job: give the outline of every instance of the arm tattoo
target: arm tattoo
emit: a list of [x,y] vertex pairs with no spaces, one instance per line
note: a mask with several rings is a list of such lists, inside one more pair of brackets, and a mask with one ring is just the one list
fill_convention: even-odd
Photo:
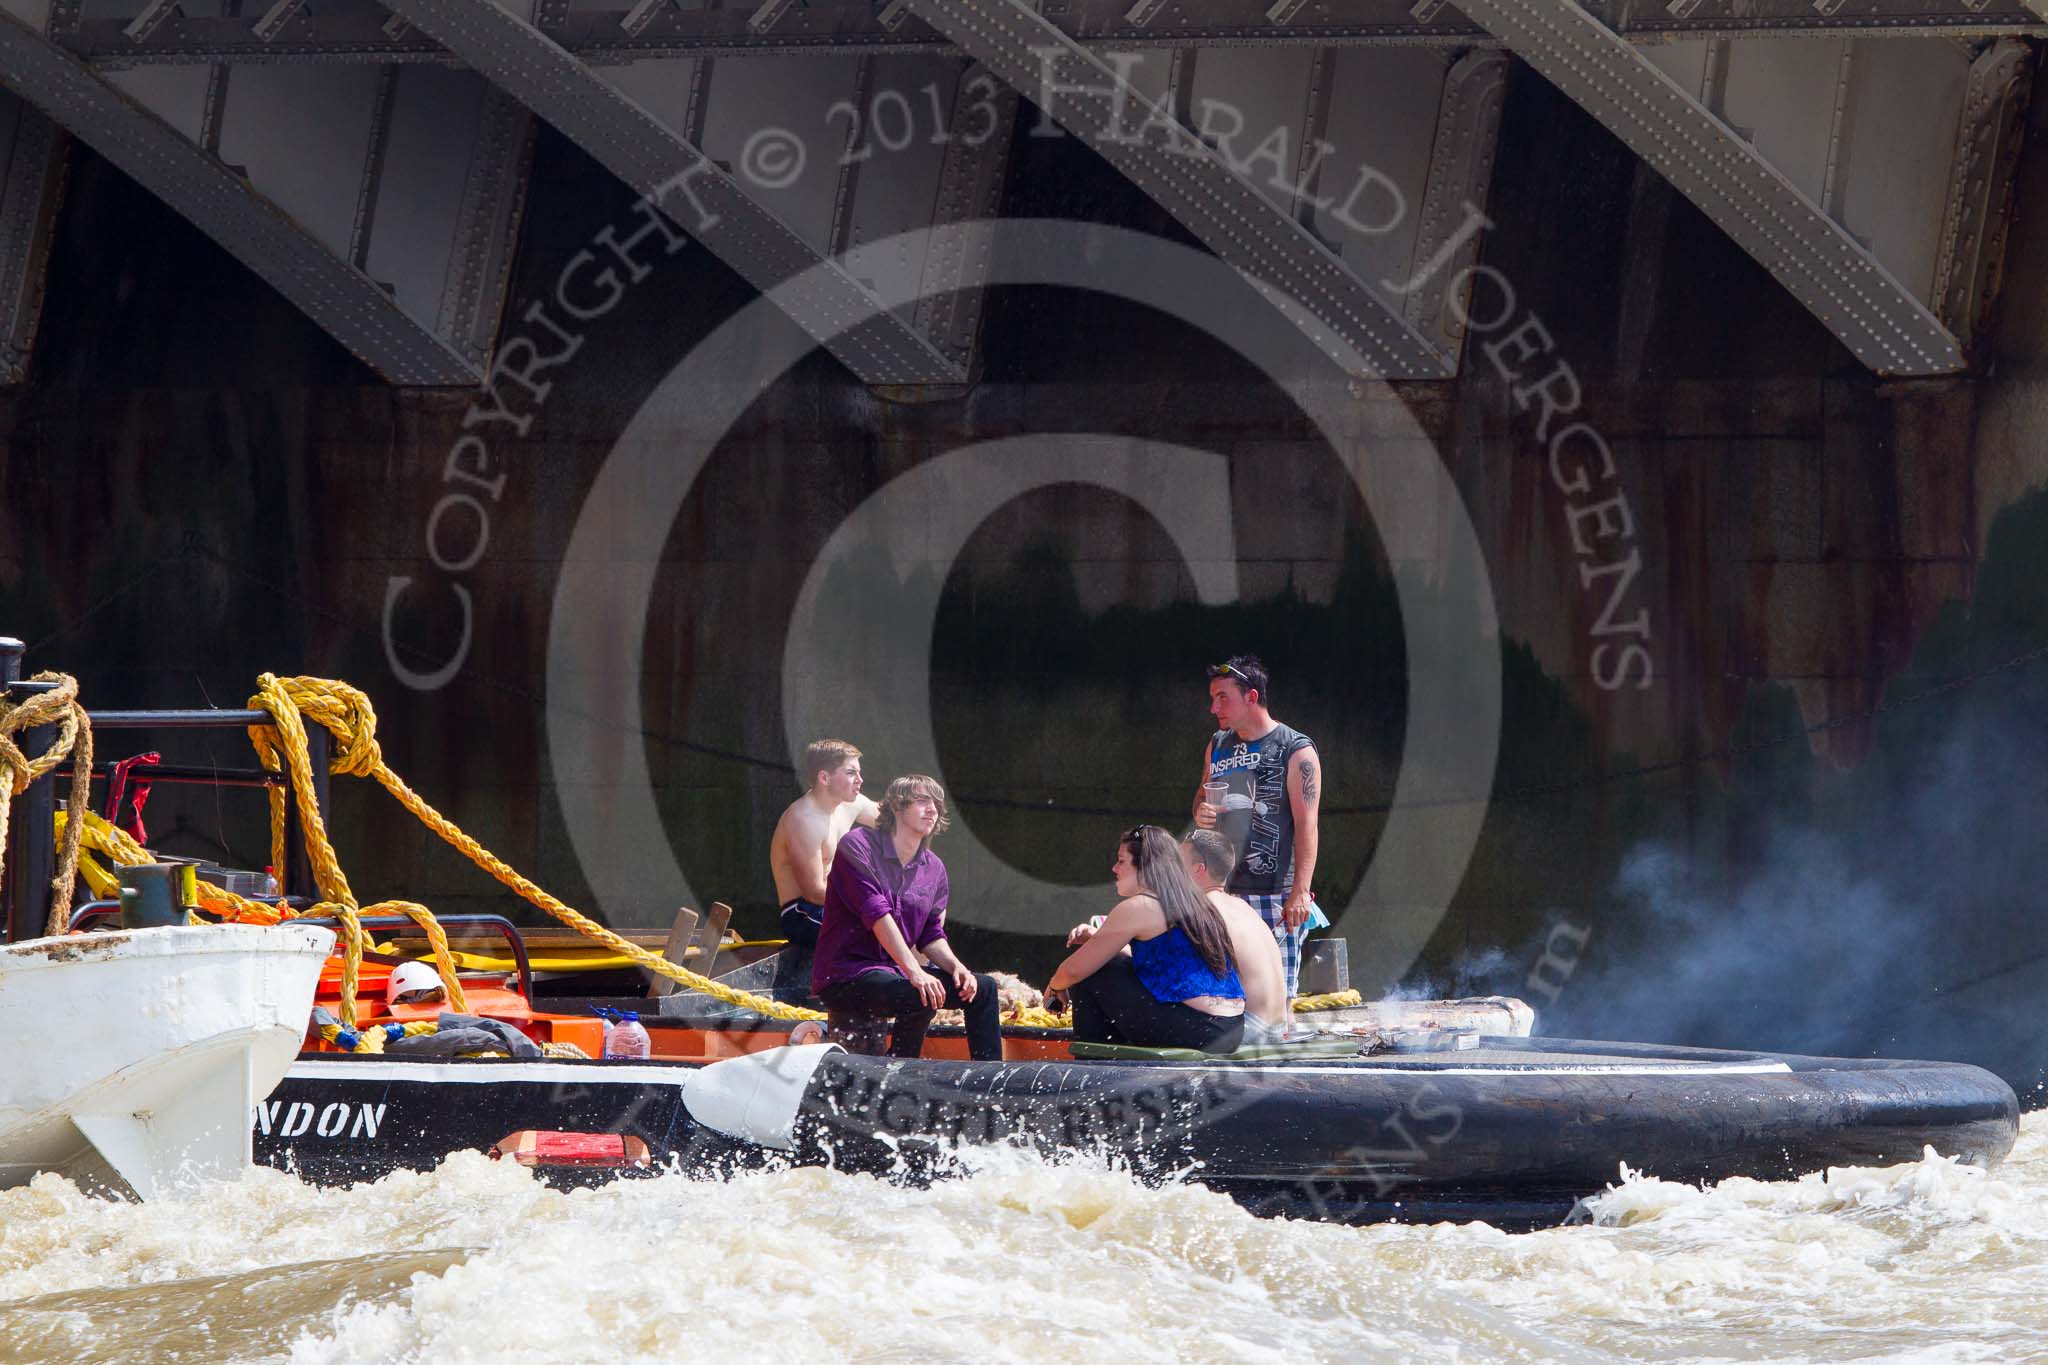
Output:
[[1302,796],[1305,803],[1315,802],[1317,795],[1317,773],[1313,759],[1305,759],[1300,766],[1300,776]]

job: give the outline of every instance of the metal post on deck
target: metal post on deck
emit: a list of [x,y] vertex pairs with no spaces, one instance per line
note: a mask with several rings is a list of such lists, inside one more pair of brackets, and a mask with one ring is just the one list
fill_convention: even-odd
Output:
[[[299,803],[294,789],[287,777],[284,787],[286,807],[285,834],[286,865],[276,870],[282,892],[287,895],[304,896],[315,901],[322,899],[305,848]],[[331,820],[330,792],[331,734],[318,723],[306,725],[308,757],[316,800],[323,820]]]
[[[46,777],[30,784],[26,791],[12,798],[5,866],[0,872],[0,889],[7,909],[6,942],[17,942],[44,935],[53,893],[51,882],[55,873],[55,785]],[[14,702],[52,685],[21,682],[21,668],[26,645],[13,637],[0,637],[0,685]],[[55,740],[59,727],[47,724],[21,733],[15,740],[24,753],[32,757],[44,753]]]

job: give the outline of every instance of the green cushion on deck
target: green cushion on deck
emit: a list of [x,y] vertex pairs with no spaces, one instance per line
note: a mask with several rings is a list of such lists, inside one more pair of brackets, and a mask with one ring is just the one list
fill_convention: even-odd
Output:
[[1230,1053],[1214,1054],[1191,1048],[1168,1047],[1160,1048],[1079,1041],[1070,1042],[1070,1053],[1075,1059],[1228,1062],[1253,1062],[1350,1057],[1357,1055],[1362,1041],[1356,1038],[1314,1038],[1302,1042],[1247,1046]]

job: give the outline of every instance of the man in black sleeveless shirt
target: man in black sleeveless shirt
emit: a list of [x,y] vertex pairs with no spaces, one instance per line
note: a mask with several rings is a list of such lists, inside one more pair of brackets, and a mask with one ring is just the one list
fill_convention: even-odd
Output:
[[1205,747],[1201,783],[1193,810],[1197,826],[1218,829],[1230,839],[1240,855],[1225,890],[1250,902],[1272,927],[1281,950],[1289,998],[1296,993],[1302,945],[1313,921],[1326,923],[1314,905],[1312,883],[1318,851],[1321,774],[1312,739],[1272,718],[1266,668],[1254,655],[1240,655],[1209,670],[1210,711],[1221,727]]

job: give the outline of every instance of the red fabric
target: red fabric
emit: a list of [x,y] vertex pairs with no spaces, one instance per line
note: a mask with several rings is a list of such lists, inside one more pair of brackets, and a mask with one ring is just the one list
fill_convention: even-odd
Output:
[[132,801],[132,823],[124,824],[120,810],[130,782],[132,768],[158,765],[162,758],[158,751],[149,751],[115,761],[109,774],[106,816],[109,822],[127,831],[140,843],[148,843],[142,815],[151,791],[151,782],[145,777],[135,777]]

